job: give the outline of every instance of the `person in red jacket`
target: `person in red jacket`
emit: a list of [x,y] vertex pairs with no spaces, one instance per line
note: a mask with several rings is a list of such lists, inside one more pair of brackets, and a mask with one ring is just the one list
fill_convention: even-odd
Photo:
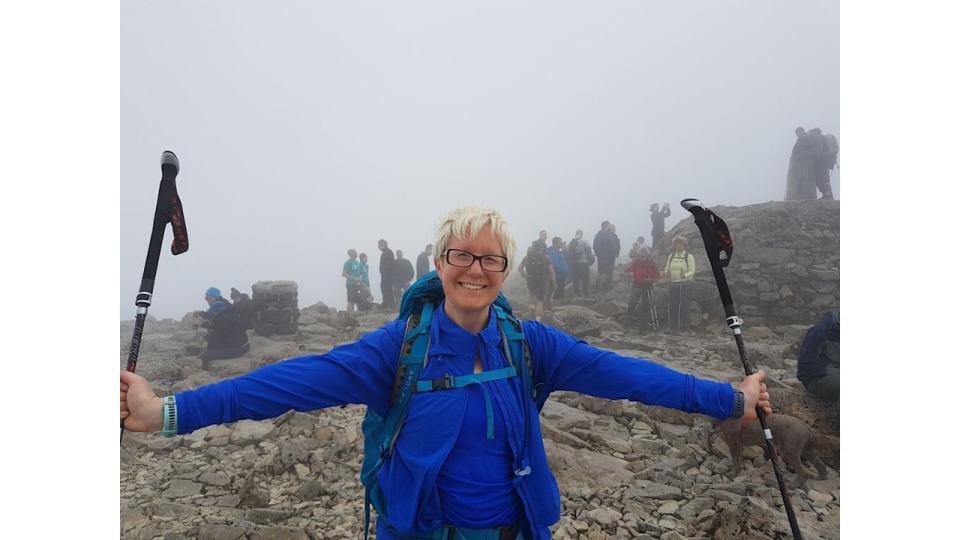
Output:
[[[659,330],[659,322],[653,302],[653,284],[659,277],[659,271],[653,260],[649,247],[642,245],[636,247],[632,261],[626,268],[626,272],[632,277],[633,287],[628,303],[627,314],[627,326],[637,324],[641,330],[650,327]],[[642,305],[640,311],[636,310],[638,302]]]

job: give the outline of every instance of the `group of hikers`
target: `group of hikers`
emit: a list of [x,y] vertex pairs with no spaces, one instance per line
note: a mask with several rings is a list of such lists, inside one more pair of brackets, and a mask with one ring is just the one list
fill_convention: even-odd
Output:
[[793,147],[789,163],[784,201],[816,199],[818,189],[822,199],[833,201],[834,197],[830,182],[830,175],[833,169],[839,166],[837,161],[839,149],[837,138],[831,134],[824,134],[819,127],[806,130],[802,127],[796,127],[795,132],[797,138]]
[[[380,305],[383,310],[395,311],[403,294],[415,279],[419,279],[430,271],[433,246],[429,243],[418,256],[415,267],[404,256],[402,250],[397,249],[395,253],[390,249],[386,240],[380,239],[377,244],[381,254],[379,263],[380,285],[382,300]],[[370,290],[368,257],[366,253],[358,253],[352,248],[347,251],[348,259],[344,262],[341,276],[346,279],[347,303],[347,312],[360,311],[369,311],[374,305],[374,298]]]
[[[587,296],[591,290],[595,293],[607,292],[613,287],[615,263],[621,252],[621,245],[614,223],[603,221],[591,244],[583,238],[583,231],[579,229],[568,243],[556,235],[547,246],[548,231],[541,230],[538,239],[532,242],[517,269],[525,279],[531,297],[535,320],[541,320],[545,311],[551,309],[552,300],[563,300],[569,283],[572,296]],[[661,330],[661,325],[653,292],[654,285],[659,282],[668,285],[667,314],[667,329],[674,331],[685,331],[689,324],[690,285],[696,271],[695,259],[689,252],[686,238],[679,235],[673,238],[665,263],[659,265],[654,259],[653,250],[661,241],[665,228],[665,220],[670,214],[669,204],[651,204],[652,244],[648,246],[643,236],[637,237],[628,254],[630,261],[624,270],[624,275],[631,280],[632,288],[628,303],[626,325],[642,330]],[[590,267],[597,264],[597,278],[592,289],[589,282]]]

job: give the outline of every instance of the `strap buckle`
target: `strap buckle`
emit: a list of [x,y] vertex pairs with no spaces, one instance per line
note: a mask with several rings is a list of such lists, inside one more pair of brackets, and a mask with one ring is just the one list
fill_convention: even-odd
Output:
[[454,388],[454,377],[449,374],[445,374],[442,378],[438,379],[431,380],[432,390],[442,390],[447,389]]

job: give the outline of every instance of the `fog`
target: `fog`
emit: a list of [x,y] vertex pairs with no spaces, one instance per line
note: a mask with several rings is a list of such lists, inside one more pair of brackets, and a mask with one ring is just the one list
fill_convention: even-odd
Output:
[[[246,291],[258,280],[296,280],[301,308],[319,301],[343,309],[346,297],[341,271],[348,247],[370,255],[372,289],[379,302],[378,238],[413,259],[433,237],[436,220],[457,205],[480,204],[497,207],[512,225],[522,249],[543,229],[568,240],[579,227],[591,239],[604,218],[615,223],[625,251],[638,235],[650,236],[649,204],[666,201],[674,208],[666,229],[687,216],[678,201],[694,196],[708,205],[742,205],[782,199],[795,126],[819,127],[843,140],[839,127],[839,8],[834,1],[618,2],[356,2],[309,1],[121,2],[121,319],[132,319],[156,201],[162,150],[174,150],[182,163],[178,183],[190,237],[190,251],[173,258],[167,229],[150,314],[179,318],[187,311],[206,308],[202,294],[208,286]],[[840,196],[840,174],[831,176],[835,195]]]

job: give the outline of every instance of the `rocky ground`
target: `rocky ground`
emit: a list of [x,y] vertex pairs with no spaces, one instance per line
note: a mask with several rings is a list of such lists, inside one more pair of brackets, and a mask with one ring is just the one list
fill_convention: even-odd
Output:
[[[358,538],[363,525],[363,493],[358,478],[362,456],[361,421],[365,408],[352,406],[309,413],[290,412],[273,420],[209,427],[179,438],[126,433],[121,451],[120,511],[123,539],[255,539]],[[744,471],[734,479],[724,443],[712,443],[710,418],[622,401],[608,401],[571,393],[553,393],[541,416],[550,464],[560,484],[563,514],[552,530],[557,539],[637,538],[642,539],[764,539],[791,536],[772,468],[758,447],[745,449]],[[241,373],[285,357],[323,352],[381,326],[388,315],[333,313],[320,304],[301,311],[297,335],[270,338],[251,336],[251,352],[242,358],[213,362],[206,372],[197,357],[202,341],[186,320],[148,321],[138,371],[154,383],[158,393],[177,392]],[[733,382],[742,379],[742,368],[729,330],[706,321],[684,335],[627,331],[621,323],[626,299],[619,288],[606,297],[556,307],[546,321],[595,345],[627,355],[645,357],[700,376]],[[822,431],[839,434],[839,417],[804,396],[794,373],[796,344],[806,327],[801,325],[751,326],[748,320],[743,332],[750,361],[767,370],[776,409],[802,418]],[[828,478],[819,481],[812,469],[806,485],[792,491],[794,508],[805,538],[840,538],[839,456],[827,456]],[[130,321],[121,324],[121,366],[125,360],[133,328]],[[530,315],[517,305],[520,317]]]

